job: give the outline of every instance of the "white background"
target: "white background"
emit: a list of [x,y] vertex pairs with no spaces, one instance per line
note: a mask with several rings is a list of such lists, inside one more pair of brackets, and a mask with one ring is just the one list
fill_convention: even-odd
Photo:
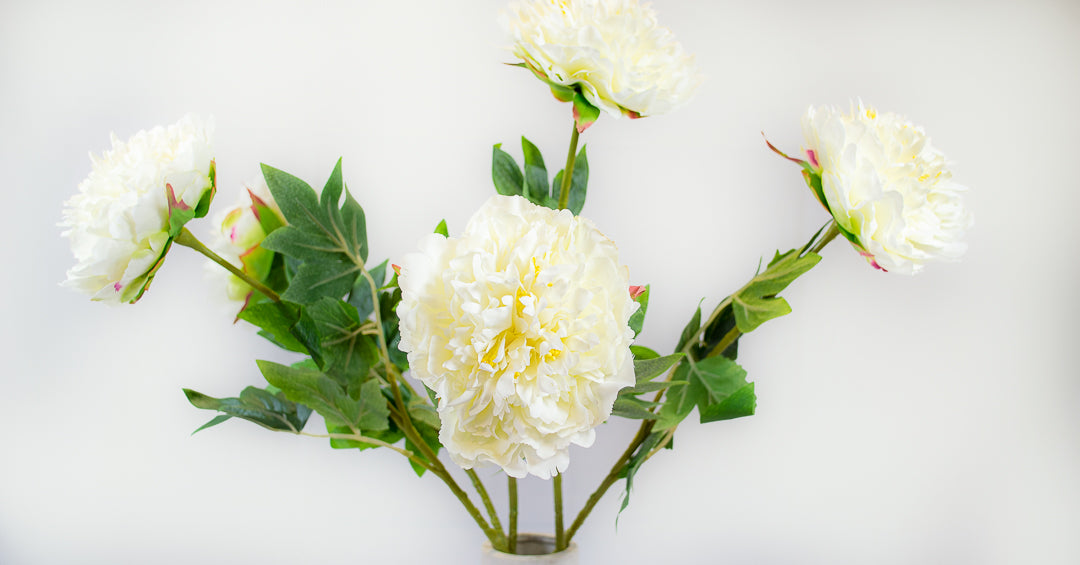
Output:
[[[640,472],[630,507],[615,527],[619,485],[603,500],[578,536],[583,563],[982,564],[1080,562],[1080,385],[1076,368],[1078,157],[1080,153],[1080,7],[1072,0],[872,3],[838,0],[747,3],[657,0],[654,5],[708,77],[693,104],[672,114],[633,122],[605,116],[585,134],[592,174],[585,213],[616,241],[636,283],[653,283],[653,297],[642,343],[668,351],[700,298],[708,309],[752,275],[761,256],[802,244],[826,219],[793,166],[768,152],[759,132],[791,151],[801,146],[800,117],[809,103],[845,105],[854,97],[922,124],[953,162],[977,221],[964,262],[932,265],[916,278],[876,273],[840,241],[825,249],[823,262],[784,293],[795,310],[743,339],[740,360],[758,386],[758,414],[749,419],[680,428],[674,451],[658,455]],[[58,287],[72,261],[57,227],[62,203],[90,171],[86,153],[107,150],[110,130],[122,138],[190,111],[215,116],[220,211],[265,161],[320,186],[340,155],[351,191],[366,209],[373,259],[401,257],[444,216],[454,233],[490,193],[490,146],[499,141],[518,156],[518,136],[527,134],[559,169],[570,131],[570,110],[525,71],[512,67],[496,17],[504,1],[349,2],[4,2],[0,7],[0,168],[4,173],[0,286],[3,290],[0,387],[0,564],[63,563],[476,563],[482,536],[440,481],[416,477],[394,452],[333,451],[322,440],[274,434],[239,420],[190,437],[212,414],[187,405],[182,386],[225,397],[262,382],[252,359],[290,360],[232,319],[195,253],[174,248],[148,295],[138,305],[110,308]],[[602,427],[595,448],[574,450],[566,482],[568,511],[577,511],[634,431],[622,420]],[[550,484],[532,478],[522,485],[522,530],[551,531]],[[481,473],[502,501],[504,480],[490,470]],[[190,225],[198,235],[210,233],[211,221]]]

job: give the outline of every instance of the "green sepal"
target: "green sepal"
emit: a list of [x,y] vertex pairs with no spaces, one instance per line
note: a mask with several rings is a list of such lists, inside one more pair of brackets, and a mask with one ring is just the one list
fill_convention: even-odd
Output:
[[289,401],[284,394],[247,386],[237,398],[214,398],[190,389],[183,389],[185,395],[191,404],[198,408],[218,411],[223,413],[197,429],[193,433],[209,428],[233,417],[241,418],[272,430],[296,433],[302,430],[311,412],[307,406]]
[[[579,215],[583,208],[586,198],[589,168],[586,152],[586,146],[582,146],[575,159],[568,200],[566,209],[570,210],[575,215]],[[552,184],[552,199],[556,202],[560,201],[563,176],[565,170],[560,170],[556,175]]]
[[573,116],[578,132],[582,133],[598,119],[600,115],[600,109],[589,102],[579,90],[576,90],[573,100]]
[[445,219],[442,219],[436,227],[433,233],[435,233],[447,237],[449,236],[448,231],[448,227]]
[[497,193],[508,196],[522,195],[524,188],[524,177],[514,158],[500,148],[502,144],[495,144],[493,148],[492,163],[492,179]]
[[635,337],[641,333],[647,311],[650,293],[650,285],[646,285],[644,291],[633,299],[639,304],[638,310],[632,314],[628,322],[628,326],[633,330]]
[[207,215],[211,204],[216,192],[216,161],[211,160],[208,173],[210,184],[209,188],[205,190],[196,204],[194,211],[194,218],[202,218]]
[[793,249],[783,254],[776,253],[764,272],[758,274],[732,297],[732,305],[737,326],[741,333],[749,333],[767,321],[791,313],[791,308],[787,301],[776,295],[797,278],[812,268],[820,261],[821,257],[815,253],[800,254],[798,249]]

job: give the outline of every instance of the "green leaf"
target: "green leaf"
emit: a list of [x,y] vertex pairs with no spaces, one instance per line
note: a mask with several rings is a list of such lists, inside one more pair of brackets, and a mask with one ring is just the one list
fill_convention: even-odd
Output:
[[704,408],[699,407],[699,413],[702,423],[731,419],[753,415],[756,409],[756,396],[754,390],[754,383],[748,383],[732,393],[725,399]]
[[[567,208],[575,215],[580,214],[585,202],[588,182],[589,168],[586,152],[586,146],[583,146],[575,158],[575,162],[572,176]],[[560,170],[556,175],[552,185],[553,199],[557,202],[561,197],[561,192],[564,170]]]
[[277,394],[253,387],[248,387],[243,390],[238,398],[214,398],[190,389],[182,389],[190,403],[198,408],[218,411],[223,413],[197,429],[194,433],[218,424],[232,417],[244,419],[269,429],[296,433],[302,430],[311,412],[307,406],[288,401],[284,394]]
[[654,359],[636,359],[633,361],[637,385],[641,385],[664,373],[684,357],[684,353],[677,353],[668,356]]
[[658,445],[664,435],[663,433],[653,432],[646,439],[627,463],[625,468],[622,473],[625,479],[625,489],[617,515],[616,524],[620,515],[628,506],[634,478],[642,465],[647,459],[648,454]]
[[646,285],[644,291],[633,299],[640,305],[638,310],[630,317],[628,325],[634,332],[635,337],[641,333],[648,306],[650,291],[650,285]]
[[[344,188],[339,160],[319,199],[307,183],[278,170],[263,164],[263,174],[289,225],[274,231],[263,240],[262,247],[302,261],[282,298],[300,304],[310,304],[326,296],[340,298],[351,290],[367,256],[366,220],[362,209]],[[339,205],[344,190],[344,203]]]
[[[368,319],[374,311],[374,306],[371,288],[367,281],[367,277],[361,276],[356,279],[355,284],[349,294],[348,303],[355,307],[358,315],[358,319],[362,321]],[[386,268],[388,264],[388,260],[371,269],[369,273],[376,286],[376,289],[381,288],[385,279]]]
[[493,148],[492,167],[492,177],[496,190],[499,194],[511,196],[523,194],[524,186],[524,179],[521,171],[513,157],[501,149],[501,144],[495,144]]
[[692,381],[690,386],[701,388],[700,392],[694,395],[698,398],[698,408],[702,423],[745,416],[752,415],[756,404],[752,383],[747,383],[745,370],[735,362],[723,356],[715,356],[691,364]]
[[261,302],[249,306],[238,314],[238,318],[248,322],[262,329],[266,333],[259,332],[267,339],[286,350],[308,354],[308,349],[293,334],[293,328],[299,319],[299,310],[296,306],[285,303]]
[[682,351],[684,347],[700,328],[701,318],[701,313],[700,302],[694,314],[682,331],[681,335],[675,350],[677,352]]
[[549,196],[547,171],[542,155],[536,146],[523,136],[522,141],[522,146],[524,157],[524,185],[523,194],[534,203],[542,206],[546,205]]
[[232,416],[221,414],[213,418],[205,424],[196,429],[192,434],[193,435],[198,432],[209,428],[217,425],[232,418]]
[[820,260],[820,256],[814,253],[800,255],[797,249],[793,249],[784,254],[777,253],[764,272],[758,274],[732,297],[732,304],[738,329],[743,333],[749,333],[767,321],[790,313],[791,309],[787,301],[776,295],[802,274],[814,267]]
[[305,308],[305,312],[315,325],[324,362],[324,372],[345,387],[367,380],[371,368],[378,363],[379,357],[378,347],[373,337],[363,333],[362,322],[354,306],[339,299],[325,297],[318,302]]
[[439,234],[445,237],[448,237],[448,229],[447,224],[445,219],[442,219],[436,227],[433,233]]
[[612,415],[630,419],[656,419],[660,416],[649,409],[659,404],[640,399],[633,396],[620,394],[617,398],[613,406]]
[[632,354],[635,360],[640,360],[653,359],[661,357],[659,353],[645,346],[631,345],[630,348]]
[[294,368],[259,359],[257,363],[264,377],[271,384],[278,387],[289,400],[307,405],[316,411],[327,421],[328,425],[348,427],[351,431],[384,430],[388,429],[389,410],[376,380],[369,380],[362,385],[360,397],[357,401],[350,397],[336,381],[318,371]]
[[691,361],[688,359],[677,367],[672,380],[688,382],[689,386],[682,386],[668,391],[665,396],[663,405],[659,412],[659,418],[653,429],[657,431],[663,431],[676,426],[689,415],[692,410],[700,401],[704,389],[700,386],[694,386],[693,377],[691,370]]

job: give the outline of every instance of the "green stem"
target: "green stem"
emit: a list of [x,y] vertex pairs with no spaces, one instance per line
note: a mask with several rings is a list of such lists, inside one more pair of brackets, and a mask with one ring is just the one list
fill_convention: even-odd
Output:
[[576,158],[579,135],[580,135],[575,123],[572,129],[572,134],[566,163],[563,173],[560,191],[558,209],[566,209],[568,203],[574,167]]
[[562,474],[558,473],[553,478],[554,503],[555,521],[555,534],[556,552],[561,551],[566,548],[566,544],[563,517],[563,499]]
[[465,471],[471,480],[473,485],[480,497],[490,518],[492,528],[501,533],[503,529],[496,510],[492,502],[488,492],[481,480],[474,470],[469,469]]
[[517,533],[518,521],[518,490],[517,479],[513,477],[508,477],[509,520],[508,529],[508,534],[507,553],[516,554],[518,531]]
[[[566,533],[565,544],[569,542],[597,503],[611,486],[621,478],[626,464],[637,450],[649,436],[655,424],[655,420],[643,420],[636,435],[597,488],[591,495]],[[731,301],[730,295],[716,307],[705,324],[701,325],[680,351],[687,354],[697,341],[704,329],[710,326]],[[818,253],[840,233],[837,225],[834,220],[825,234],[809,252]],[[737,327],[730,330],[710,353],[723,351],[741,335]],[[675,428],[671,428],[653,450],[646,454],[645,460],[651,457],[671,441]],[[665,391],[660,390],[653,401],[659,402]],[[674,366],[667,376],[669,381],[675,368]]]
[[276,293],[251,277],[208,248],[200,241],[185,227],[181,229],[180,234],[174,239],[174,243],[183,246],[188,247],[202,254],[211,260],[224,268],[250,286],[275,302],[281,302],[280,296]]
[[830,223],[829,229],[821,239],[810,251],[811,252],[817,254],[830,242],[837,237],[840,233],[838,226],[835,220]]

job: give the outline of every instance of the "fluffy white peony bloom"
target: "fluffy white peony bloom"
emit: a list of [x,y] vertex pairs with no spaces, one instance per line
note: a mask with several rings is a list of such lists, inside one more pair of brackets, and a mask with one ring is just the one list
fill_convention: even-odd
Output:
[[972,215],[965,210],[961,195],[967,188],[954,182],[945,157],[933,147],[923,130],[894,113],[878,113],[860,102],[847,113],[831,107],[809,108],[802,122],[811,166],[820,173],[824,202],[843,232],[874,267],[889,271],[912,274],[921,270],[924,262],[937,259],[956,260],[966,251],[966,245],[960,240],[973,222]]
[[591,446],[595,428],[609,416],[619,389],[635,384],[628,321],[638,305],[629,297],[629,270],[618,262],[617,247],[586,219],[534,205],[522,197],[493,196],[472,218],[458,239],[429,234],[420,244],[421,252],[405,256],[399,278],[403,298],[398,308],[401,335],[400,350],[407,352],[412,373],[438,394],[441,423],[440,439],[455,462],[467,469],[487,461],[499,465],[509,476],[549,478],[569,465],[568,445]]
[[173,239],[187,220],[205,214],[214,190],[214,169],[211,144],[212,124],[189,114],[173,125],[139,132],[125,143],[112,136],[113,148],[98,159],[91,155],[92,167],[90,175],[78,187],[79,192],[65,203],[62,226],[77,262],[68,272],[64,285],[91,295],[92,299],[113,303],[136,302],[150,283]]
[[686,54],[669,29],[659,26],[654,10],[636,0],[524,0],[513,4],[502,19],[503,25],[512,36],[514,53],[535,73],[550,84],[579,89],[590,104],[614,116],[624,113],[632,117],[656,115],[672,111],[687,102],[702,81],[692,56]]
[[[247,184],[236,205],[221,212],[216,218],[220,230],[214,233],[213,247],[216,252],[231,263],[240,265],[243,272],[255,280],[265,283],[270,274],[275,253],[261,247],[261,243],[269,233],[287,224],[262,175],[256,180]],[[248,284],[211,261],[207,261],[207,269],[216,276],[221,276],[229,299],[242,302],[247,305],[254,291]]]

